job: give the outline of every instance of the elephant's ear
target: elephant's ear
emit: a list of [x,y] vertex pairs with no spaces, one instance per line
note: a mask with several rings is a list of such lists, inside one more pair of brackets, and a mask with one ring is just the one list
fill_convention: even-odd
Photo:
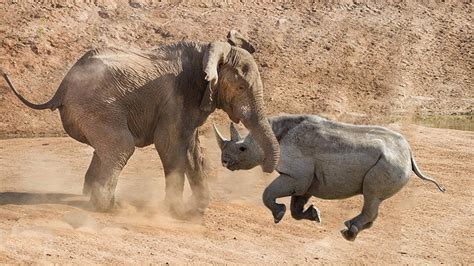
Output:
[[230,30],[228,34],[227,35],[227,39],[228,43],[234,46],[242,48],[246,50],[251,54],[255,53],[255,49],[253,45],[237,31],[235,30]]
[[231,50],[231,46],[229,44],[221,42],[211,42],[208,46],[204,53],[203,60],[203,69],[205,73],[205,79],[208,83],[202,99],[200,106],[201,110],[209,112],[211,111],[215,105],[216,86],[218,82],[218,66],[223,63],[225,59]]

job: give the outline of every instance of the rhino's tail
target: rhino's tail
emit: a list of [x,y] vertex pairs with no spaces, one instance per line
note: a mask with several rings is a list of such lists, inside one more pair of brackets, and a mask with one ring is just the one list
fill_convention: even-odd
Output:
[[4,78],[13,92],[19,99],[22,102],[27,106],[33,109],[39,110],[48,109],[54,110],[60,106],[60,104],[58,100],[57,102],[57,97],[53,97],[52,99],[45,103],[41,104],[35,104],[27,100],[21,95],[19,93],[15,88],[12,83],[8,76],[5,72],[0,69],[0,73]]
[[442,186],[435,180],[429,177],[422,174],[417,165],[414,158],[413,154],[411,154],[411,159],[412,169],[415,174],[420,178],[423,180],[425,180],[434,183],[441,192],[445,192],[447,190]]

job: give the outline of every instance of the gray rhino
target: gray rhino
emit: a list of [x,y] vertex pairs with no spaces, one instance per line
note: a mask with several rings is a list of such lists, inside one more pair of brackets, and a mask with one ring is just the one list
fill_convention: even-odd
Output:
[[[275,224],[279,222],[285,214],[286,206],[275,202],[277,198],[291,196],[291,216],[297,220],[304,219],[320,222],[319,210],[312,205],[304,211],[304,206],[312,196],[324,199],[342,199],[361,194],[364,198],[362,213],[344,223],[347,228],[341,231],[344,238],[353,242],[359,232],[372,226],[377,216],[380,203],[396,193],[408,182],[412,171],[420,178],[434,183],[441,192],[446,191],[436,181],[422,174],[416,164],[409,145],[402,135],[386,128],[375,126],[359,126],[331,121],[314,115],[287,115],[269,118],[269,122],[280,145],[280,160],[276,169],[280,175],[263,192],[263,202],[272,212]],[[217,140],[222,153],[221,158],[223,166],[230,170],[249,169],[261,164],[265,155],[251,133],[243,139],[232,122],[230,128],[231,139],[226,141],[214,125]]]
[[[43,104],[32,104],[17,92],[7,74],[1,73],[16,96],[27,106],[34,109],[58,109],[65,131],[73,138],[94,148],[93,158],[85,177],[83,192],[90,195],[92,204],[100,211],[109,210],[114,204],[114,193],[120,172],[136,148],[154,144],[163,164],[166,180],[166,201],[174,214],[180,217],[189,211],[201,213],[209,201],[208,187],[198,137],[198,128],[216,108],[224,110],[234,122],[242,121],[265,151],[264,170],[272,173],[278,161],[279,146],[264,115],[263,100],[263,88],[257,65],[252,56],[247,50],[230,44],[241,45],[253,52],[253,47],[233,30],[228,36],[229,43],[219,42],[204,43],[186,42],[160,46],[149,50],[128,50],[117,48],[98,48],[85,53],[68,72],[52,99]],[[182,198],[185,174],[189,181],[193,194],[190,210],[185,210]]]

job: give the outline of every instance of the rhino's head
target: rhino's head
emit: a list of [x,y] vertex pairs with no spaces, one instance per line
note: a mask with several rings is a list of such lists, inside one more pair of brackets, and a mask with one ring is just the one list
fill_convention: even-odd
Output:
[[214,130],[218,144],[222,152],[221,157],[222,165],[232,171],[237,170],[250,169],[262,164],[264,160],[264,153],[258,144],[250,134],[243,138],[240,135],[233,122],[230,125],[231,140],[228,140],[224,138],[215,125],[214,126]]

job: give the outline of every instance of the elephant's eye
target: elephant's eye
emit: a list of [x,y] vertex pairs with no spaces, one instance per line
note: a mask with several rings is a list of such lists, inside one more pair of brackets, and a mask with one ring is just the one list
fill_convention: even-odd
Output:
[[244,90],[246,88],[243,86],[241,86],[240,85],[239,90]]
[[242,152],[246,151],[247,148],[243,146],[242,146],[238,148],[240,149],[239,150]]

